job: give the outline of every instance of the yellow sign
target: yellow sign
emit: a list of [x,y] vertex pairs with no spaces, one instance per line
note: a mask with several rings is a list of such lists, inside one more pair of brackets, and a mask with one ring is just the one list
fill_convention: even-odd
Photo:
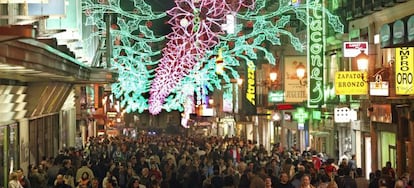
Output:
[[397,48],[395,49],[396,53],[395,70],[396,94],[401,95],[407,95],[414,94],[413,82],[414,66],[414,48],[410,47],[403,47],[401,48]]
[[253,62],[252,63],[251,61],[247,63],[248,67],[247,76],[248,77],[247,84],[247,88],[246,97],[250,103],[254,106],[256,105],[255,103],[256,99],[255,98],[256,94],[255,77],[255,70],[256,68]]
[[366,72],[356,71],[340,71],[335,73],[335,91],[336,95],[367,95],[368,93],[368,79],[367,74]]

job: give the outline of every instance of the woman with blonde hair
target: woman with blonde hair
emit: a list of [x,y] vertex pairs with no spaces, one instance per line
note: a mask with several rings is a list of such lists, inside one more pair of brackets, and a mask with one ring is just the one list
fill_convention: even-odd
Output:
[[8,183],[8,187],[11,188],[23,188],[18,179],[18,174],[16,172],[12,172],[10,175],[9,179],[10,179]]

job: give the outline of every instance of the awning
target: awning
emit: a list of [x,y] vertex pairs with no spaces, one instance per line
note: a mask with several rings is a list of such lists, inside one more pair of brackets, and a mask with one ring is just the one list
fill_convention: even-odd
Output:
[[0,79],[5,79],[18,80],[24,82],[53,81],[61,81],[75,83],[111,83],[116,81],[117,75],[116,73],[108,70],[96,68],[90,68],[83,65],[76,59],[60,51],[34,39],[23,38],[14,36],[0,35]]
[[111,70],[100,68],[90,68],[75,58],[75,54],[65,45],[57,45],[57,38],[35,38],[34,34],[36,30],[33,25],[9,25],[0,27],[0,79],[6,79],[17,80],[23,82],[58,81],[72,83],[111,83],[116,82],[118,75]]

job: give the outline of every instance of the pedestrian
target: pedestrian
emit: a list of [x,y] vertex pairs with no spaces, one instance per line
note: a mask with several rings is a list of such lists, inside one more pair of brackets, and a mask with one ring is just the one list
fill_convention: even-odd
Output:
[[286,172],[282,171],[279,176],[280,181],[277,183],[275,187],[280,188],[294,188],[294,186],[290,183],[289,178],[288,172]]
[[341,177],[340,178],[338,186],[340,188],[353,188],[357,187],[357,185],[355,179],[352,178],[350,174],[351,171],[350,168],[346,167],[345,166],[342,170],[343,176]]
[[24,174],[24,172],[22,168],[18,168],[16,172],[17,172],[18,178],[18,179],[20,183],[23,188],[31,188],[31,185],[29,180]]
[[301,179],[301,184],[300,188],[315,188],[315,186],[311,185],[310,180],[311,182],[311,176],[307,174],[304,174]]
[[30,183],[32,187],[37,188],[46,188],[46,181],[45,176],[39,173],[39,170],[37,166],[33,166],[31,170],[31,172],[28,178],[29,178]]
[[368,180],[363,176],[363,173],[361,168],[357,168],[355,171],[356,178],[355,179],[356,183],[358,188],[368,188],[369,184]]
[[23,188],[18,179],[18,174],[16,172],[12,172],[9,177],[8,187],[11,188]]
[[261,188],[265,187],[265,183],[263,179],[258,176],[258,170],[259,170],[257,167],[256,169],[252,171],[251,169],[247,170],[248,178],[250,182],[250,188]]
[[265,182],[265,188],[272,188],[272,182],[271,177],[266,177]]
[[70,188],[72,187],[68,184],[67,183],[64,178],[64,175],[60,174],[58,174],[54,183],[54,186],[52,187],[57,188]]

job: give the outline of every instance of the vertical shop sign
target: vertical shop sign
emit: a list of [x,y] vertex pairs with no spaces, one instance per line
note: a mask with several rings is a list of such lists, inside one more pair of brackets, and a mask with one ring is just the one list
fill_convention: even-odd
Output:
[[[318,10],[314,9],[310,10],[308,8],[308,25],[307,29],[308,37],[308,43],[309,45],[307,50],[308,56],[308,71],[309,75],[308,78],[309,82],[308,89],[308,107],[312,108],[316,107],[320,105],[324,102],[324,65],[325,37],[325,24],[324,15],[323,11]],[[317,0],[313,2],[317,6],[323,6],[323,1],[322,3]]]
[[246,63],[246,73],[245,78],[246,82],[244,82],[243,95],[243,107],[246,115],[253,115],[257,114],[256,111],[256,79],[255,75],[256,71],[256,67],[254,63],[250,61]]
[[414,66],[414,48],[412,47],[403,47],[401,48],[396,48],[396,61],[395,74],[396,90],[396,94],[399,95],[409,95],[414,94],[413,82]]

